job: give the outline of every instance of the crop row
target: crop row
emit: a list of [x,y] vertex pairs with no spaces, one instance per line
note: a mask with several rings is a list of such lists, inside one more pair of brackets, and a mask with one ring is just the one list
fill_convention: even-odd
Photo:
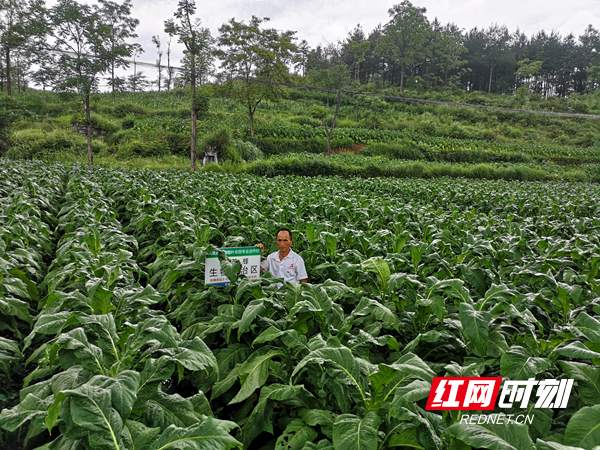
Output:
[[[67,444],[115,449],[167,448],[180,438],[191,449],[208,445],[205,432],[212,431],[211,448],[255,447],[263,443],[282,449],[355,448],[358,441],[368,450],[386,447],[564,449],[564,445],[591,450],[599,438],[600,323],[595,316],[600,312],[599,191],[594,185],[559,183],[511,183],[496,181],[351,179],[290,177],[268,179],[246,175],[94,169],[69,167],[66,191],[57,217],[58,251],[40,288],[44,295],[33,331],[23,344],[35,351],[29,359],[34,368],[17,406],[0,414],[0,425],[12,431],[28,422],[31,438],[54,440],[47,448],[67,448]],[[514,407],[507,414],[535,412],[535,425],[512,424],[508,434],[504,425],[460,423],[460,412],[434,413],[423,409],[434,376],[480,376],[502,376],[510,380],[572,378],[576,381],[566,409],[536,408],[534,396],[526,408]],[[293,228],[294,248],[306,260],[310,285],[277,287],[269,275],[220,288],[204,286],[204,256],[216,247],[264,243],[269,251],[276,251],[273,234],[282,226]],[[239,275],[239,266],[223,258],[222,265],[232,281]]]
[[169,447],[173,442],[193,441],[212,435],[206,441],[216,440],[228,449],[238,444],[228,433],[232,424],[208,417],[213,415],[202,392],[187,398],[158,389],[176,371],[182,376],[187,371],[201,371],[216,365],[216,360],[200,339],[183,340],[162,313],[151,308],[165,299],[150,286],[142,286],[139,282],[144,275],[132,255],[138,250],[136,240],[122,232],[115,210],[96,179],[101,173],[75,169],[70,171],[65,193],[57,219],[58,247],[48,273],[39,287],[45,294],[31,332],[22,342],[31,355],[27,362],[35,367],[25,379],[18,406],[0,414],[0,425],[10,432],[26,425],[28,441],[43,444],[40,448],[105,448],[120,449]]

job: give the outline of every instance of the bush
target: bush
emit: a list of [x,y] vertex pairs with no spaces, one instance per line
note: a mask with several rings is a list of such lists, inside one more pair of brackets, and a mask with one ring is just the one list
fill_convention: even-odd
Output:
[[[110,134],[115,133],[122,128],[111,121],[111,120],[101,115],[91,111],[90,117],[92,129],[94,134]],[[79,124],[87,126],[87,120],[84,114],[77,114],[73,115],[71,120],[72,124]]]
[[117,158],[126,159],[135,156],[149,157],[164,156],[169,152],[166,147],[162,142],[156,141],[147,141],[133,140],[122,146],[117,153]]
[[363,150],[362,154],[365,156],[384,156],[395,159],[418,160],[426,159],[425,154],[420,149],[421,145],[409,140],[404,140],[402,141],[387,143],[374,143],[370,144]]
[[147,114],[146,110],[142,107],[136,104],[130,103],[123,103],[110,108],[113,115],[119,118],[124,118],[130,115],[137,115],[141,116]]
[[126,118],[126,119],[122,121],[121,126],[122,129],[125,130],[134,128],[135,124],[135,121],[131,118]]
[[314,127],[318,127],[322,126],[321,122],[318,120],[310,117],[302,116],[297,116],[289,119],[290,123],[295,123],[301,125],[306,125]]
[[236,163],[242,162],[242,158],[239,151],[232,145],[228,145],[228,146],[221,150],[219,152],[218,156],[220,161],[230,161]]
[[[215,149],[219,152],[219,156],[221,156],[221,152],[223,152],[229,145],[231,138],[230,133],[225,129],[223,128],[207,135],[202,142],[202,146],[205,148],[207,147],[211,147]],[[202,155],[205,153],[202,151]]]
[[[70,131],[62,130],[58,130],[51,132],[47,132],[37,129],[27,129],[15,133],[15,144],[13,148],[7,152],[7,156],[17,159],[40,159],[48,156],[53,153],[62,152],[75,155],[83,155],[87,153],[87,140],[85,136]],[[93,138],[92,143],[93,152],[96,153],[106,148],[106,144]]]
[[242,159],[248,162],[263,159],[264,156],[261,150],[255,145],[253,143],[244,141],[240,139],[233,139],[232,142],[233,146],[237,149]]
[[[304,152],[317,154],[327,152],[327,142],[325,138],[299,139],[262,138],[256,137],[247,139],[259,148],[267,156],[284,154],[289,153],[300,153]],[[350,138],[336,138],[331,141],[331,148],[350,147],[354,144],[354,140]]]
[[0,93],[0,155],[7,151],[11,144],[11,138],[12,132],[11,127],[12,123],[16,121],[17,117],[16,111],[17,107],[16,102],[10,97]]

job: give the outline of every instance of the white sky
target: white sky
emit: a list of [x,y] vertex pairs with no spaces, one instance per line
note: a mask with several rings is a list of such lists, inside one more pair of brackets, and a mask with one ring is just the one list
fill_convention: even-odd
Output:
[[[401,1],[371,0],[296,0],[292,1],[272,0],[205,0],[197,2],[197,15],[216,37],[220,25],[234,17],[238,20],[248,20],[252,15],[271,17],[269,26],[280,29],[297,31],[298,40],[306,39],[312,48],[325,41],[333,41],[345,37],[348,31],[360,23],[367,34],[379,23],[385,24],[388,20],[387,9]],[[590,23],[600,29],[600,0],[572,0],[568,2],[555,0],[413,0],[413,5],[427,8],[426,15],[431,22],[436,16],[442,23],[454,22],[461,28],[468,30],[476,26],[486,28],[493,23],[504,24],[513,32],[519,27],[528,37],[540,30],[557,31],[564,35],[572,32],[578,37]],[[162,41],[166,41],[163,24],[164,20],[171,17],[177,6],[177,0],[133,0],[133,15],[141,20],[138,29],[139,41],[147,51],[139,58],[152,63],[156,53],[151,43],[151,35],[159,33]],[[176,45],[176,51],[180,51],[180,45]]]
[[[295,0],[291,1],[273,0],[197,0],[197,15],[216,37],[219,27],[233,17],[247,21],[254,15],[272,19],[267,25],[282,30],[297,31],[298,41],[306,39],[312,48],[326,41],[332,42],[346,37],[348,31],[360,23],[367,35],[378,23],[385,24],[388,20],[388,9],[402,0]],[[518,28],[528,36],[542,30],[549,32],[555,30],[564,35],[570,33],[579,36],[589,24],[600,29],[600,0],[572,0],[568,2],[555,0],[412,0],[413,5],[427,8],[426,16],[431,21],[436,17],[444,24],[451,22],[466,30],[476,27],[485,28],[494,23],[505,24],[511,32]],[[164,50],[167,36],[164,32],[164,20],[171,18],[178,4],[178,0],[133,0],[133,16],[141,21],[137,29],[138,41],[146,51],[137,60],[153,63],[157,57],[150,37],[159,33]],[[181,58],[182,45],[173,42],[172,65],[178,64]],[[144,72],[152,79],[151,69],[143,68]],[[56,2],[48,0],[49,5]],[[83,0],[91,3],[95,0]]]

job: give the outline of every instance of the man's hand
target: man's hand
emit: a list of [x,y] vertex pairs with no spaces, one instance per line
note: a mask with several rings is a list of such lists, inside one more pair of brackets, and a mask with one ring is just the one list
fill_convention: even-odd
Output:
[[254,246],[260,248],[261,252],[261,256],[263,256],[265,249],[263,244],[257,244]]

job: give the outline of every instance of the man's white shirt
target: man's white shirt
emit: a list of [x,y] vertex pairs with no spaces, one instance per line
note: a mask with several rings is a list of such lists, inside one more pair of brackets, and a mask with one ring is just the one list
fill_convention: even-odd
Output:
[[302,257],[290,249],[288,255],[280,261],[279,258],[280,251],[269,254],[265,260],[261,262],[261,267],[266,270],[270,271],[274,277],[283,279],[284,281],[293,283],[300,284],[300,280],[307,279],[308,277],[303,259]]

